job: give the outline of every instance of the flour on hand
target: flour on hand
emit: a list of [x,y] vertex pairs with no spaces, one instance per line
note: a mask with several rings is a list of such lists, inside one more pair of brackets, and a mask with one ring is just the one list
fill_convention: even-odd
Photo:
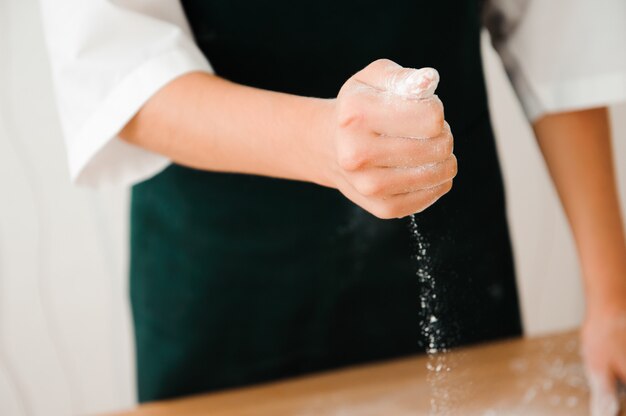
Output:
[[439,74],[435,69],[426,67],[421,69],[405,68],[400,69],[387,79],[387,92],[396,95],[409,99],[425,99],[433,96],[439,82]]

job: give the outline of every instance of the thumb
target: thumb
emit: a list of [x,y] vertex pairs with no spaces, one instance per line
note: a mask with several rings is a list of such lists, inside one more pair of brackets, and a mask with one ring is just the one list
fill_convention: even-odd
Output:
[[426,67],[421,69],[407,68],[403,67],[392,61],[385,59],[381,59],[373,62],[355,75],[354,78],[358,81],[381,91],[411,99],[424,99],[433,96],[439,82],[439,73],[433,68]]

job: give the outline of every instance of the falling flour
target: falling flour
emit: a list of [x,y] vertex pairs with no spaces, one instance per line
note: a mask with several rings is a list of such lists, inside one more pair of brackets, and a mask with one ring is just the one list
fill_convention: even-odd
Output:
[[[437,314],[437,300],[436,282],[433,276],[432,264],[428,254],[428,242],[420,231],[415,216],[411,214],[410,221],[410,229],[415,245],[415,257],[418,265],[417,274],[419,286],[419,299],[421,315],[419,323],[420,331],[425,343],[425,348],[428,355],[427,367],[428,371],[428,381],[431,389],[430,400],[431,415],[446,415],[452,412],[452,393],[446,383],[447,375],[452,369],[443,336],[440,318]],[[427,99],[433,96],[439,81],[439,75],[437,71],[431,68],[414,69],[408,68],[398,68],[388,80],[387,85],[387,92],[395,96],[400,96],[407,99]]]
[[421,335],[423,337],[428,358],[426,365],[428,372],[427,378],[430,388],[430,415],[446,415],[451,414],[454,403],[453,399],[461,397],[456,392],[452,392],[447,383],[447,375],[457,363],[452,361],[451,356],[447,354],[448,350],[443,336],[440,318],[436,314],[438,301],[435,280],[432,273],[432,264],[428,255],[428,243],[419,229],[415,216],[411,214],[410,221],[410,229],[415,245],[415,256],[417,263],[417,274],[419,286],[419,299],[421,315],[419,323]]
[[436,304],[437,300],[436,283],[432,275],[432,267],[428,253],[428,243],[424,237],[420,232],[414,215],[410,215],[410,228],[416,247],[417,275],[419,286],[419,295],[420,309],[422,313],[420,321],[420,330],[425,339],[426,345],[426,352],[430,354],[446,351],[441,334],[441,324],[436,314]]

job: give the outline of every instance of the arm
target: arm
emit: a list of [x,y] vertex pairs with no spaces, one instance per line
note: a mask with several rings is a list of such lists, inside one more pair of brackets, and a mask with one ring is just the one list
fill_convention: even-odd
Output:
[[[407,69],[386,60],[378,60],[348,80],[339,93],[338,99],[328,100],[302,97],[242,86],[208,74],[194,73],[178,78],[152,97],[120,133],[120,137],[128,142],[166,156],[181,164],[204,170],[244,173],[308,181],[338,189],[352,201],[381,218],[402,217],[424,209],[449,190],[456,171],[456,160],[452,152],[452,134],[444,122],[441,102],[432,93],[439,78],[435,71]],[[406,86],[406,81],[415,83],[417,97],[407,97],[394,93],[394,83],[399,82]]]
[[[586,295],[586,317],[583,329],[583,353],[592,386],[613,393],[616,378],[626,382],[626,330],[626,246],[613,166],[610,129],[607,108],[548,115],[538,120],[534,125],[536,136],[573,231],[582,268]],[[599,400],[599,395],[595,394],[594,400]]]
[[120,133],[120,137],[128,142],[166,156],[183,165],[205,170],[254,174],[313,182],[327,186],[333,185],[312,162],[321,146],[311,146],[318,141],[327,138],[328,133],[321,131],[330,120],[331,100],[314,99],[256,89],[232,83],[221,78],[206,73],[192,73],[175,80],[152,97]]

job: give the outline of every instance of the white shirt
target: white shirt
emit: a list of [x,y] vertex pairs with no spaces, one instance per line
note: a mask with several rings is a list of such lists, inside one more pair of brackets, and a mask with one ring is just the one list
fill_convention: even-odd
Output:
[[[44,27],[72,180],[81,185],[133,184],[156,174],[170,163],[167,158],[123,142],[116,135],[153,94],[175,78],[193,71],[213,72],[211,66],[195,44],[179,0],[40,0]],[[485,23],[529,119],[533,120],[546,113],[606,105],[626,99],[626,0],[486,0]]]

